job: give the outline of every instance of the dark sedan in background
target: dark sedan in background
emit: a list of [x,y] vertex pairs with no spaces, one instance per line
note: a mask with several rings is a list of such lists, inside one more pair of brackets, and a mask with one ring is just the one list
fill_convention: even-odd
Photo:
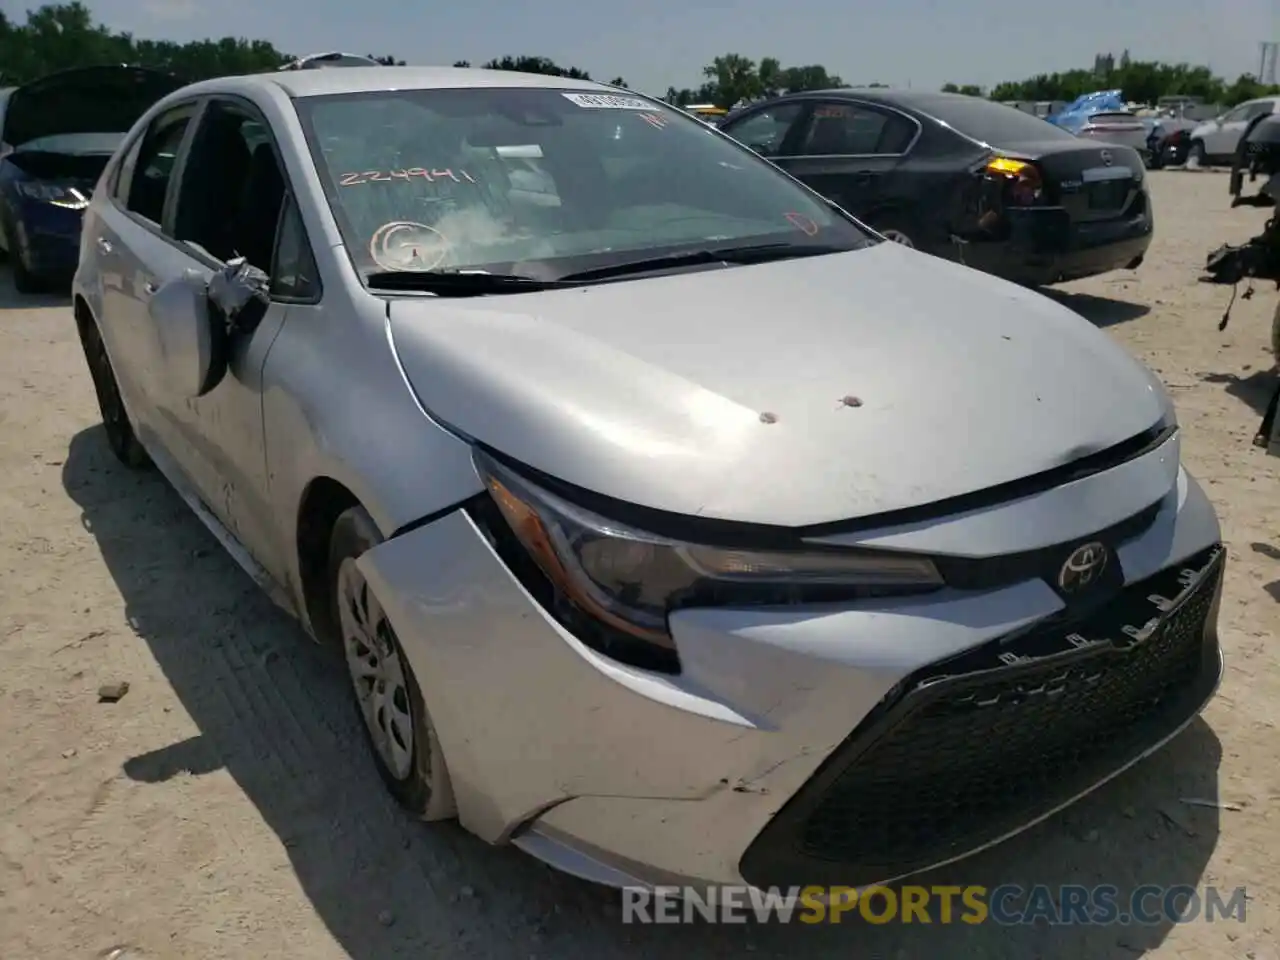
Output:
[[1191,131],[1199,125],[1198,121],[1173,118],[1159,118],[1154,120],[1148,136],[1148,151],[1150,155],[1150,166],[1154,169],[1185,164],[1187,159],[1191,142]]
[[136,67],[111,65],[88,67],[56,73],[8,91],[0,101],[0,250],[11,259],[15,286],[21,292],[37,292],[57,283],[68,282],[77,267],[82,215],[105,164],[138,118],[157,100],[185,84],[170,75]]
[[843,89],[791,95],[745,107],[726,117],[719,129],[763,155],[888,238],[1026,285],[1043,285],[1140,265],[1151,241],[1153,225],[1142,156],[1133,148],[1081,139],[1030,114],[980,98],[929,92]]

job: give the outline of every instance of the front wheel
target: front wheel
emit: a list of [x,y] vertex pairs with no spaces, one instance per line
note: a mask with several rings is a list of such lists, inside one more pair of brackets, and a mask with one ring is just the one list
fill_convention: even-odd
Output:
[[1275,361],[1277,368],[1280,368],[1280,302],[1278,302],[1273,317],[1271,336],[1271,345]]
[[1195,168],[1207,166],[1206,154],[1204,145],[1202,141],[1194,141],[1189,147],[1186,160],[1186,166],[1190,168]]
[[[132,469],[142,469],[150,465],[150,457],[137,439],[122,400],[117,381],[100,334],[93,319],[78,322],[81,342],[90,371],[109,445],[114,455],[126,466]],[[21,256],[14,256],[15,280]]]
[[399,804],[413,814],[427,820],[446,819],[454,814],[452,793],[442,752],[417,682],[402,647],[379,600],[355,561],[382,541],[375,523],[363,507],[353,507],[340,514],[331,533],[328,569],[334,619],[354,698],[381,779]]

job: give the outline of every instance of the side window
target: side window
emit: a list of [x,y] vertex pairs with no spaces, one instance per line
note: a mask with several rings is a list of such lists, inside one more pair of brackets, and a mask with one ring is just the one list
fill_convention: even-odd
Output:
[[173,172],[177,154],[193,115],[193,107],[181,107],[156,119],[140,140],[135,154],[132,150],[121,171],[120,184],[127,191],[122,198],[128,210],[156,224],[162,224],[166,195]]
[[113,174],[111,192],[116,201],[127,208],[128,195],[140,150],[145,139],[145,134],[135,139],[118,164]]
[[1249,105],[1246,117],[1249,121],[1257,117],[1271,114],[1275,105],[1270,101],[1263,101]]
[[842,156],[892,155],[904,152],[915,135],[915,126],[910,120],[895,113],[883,112],[860,104],[827,102],[815,105],[806,131],[799,147],[799,154],[806,156]]
[[317,269],[297,205],[293,197],[288,195],[282,212],[276,242],[274,259],[270,272],[272,297],[286,299],[314,300],[320,293]]
[[1241,105],[1227,112],[1222,118],[1221,122],[1225,124],[1234,122],[1243,121],[1246,117],[1247,105]]
[[789,132],[799,118],[805,105],[797,101],[762,110],[723,128],[724,132],[752,150],[766,157],[778,156]]
[[271,270],[277,227],[286,196],[286,182],[266,124],[248,107],[232,101],[213,101],[208,107],[194,136],[182,176],[172,226],[172,236],[195,247],[216,260],[225,262],[240,255],[263,271]]

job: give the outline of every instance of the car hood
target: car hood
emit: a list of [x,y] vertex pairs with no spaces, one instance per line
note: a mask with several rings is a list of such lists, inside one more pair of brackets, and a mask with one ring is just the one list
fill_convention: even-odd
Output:
[[14,149],[37,139],[70,134],[127,132],[155,102],[184,85],[182,81],[170,75],[142,68],[125,66],[95,66],[64,71],[47,76],[10,91],[3,114],[0,141]]
[[1168,400],[1153,376],[1087,321],[1047,297],[964,267],[887,242],[857,252],[535,293],[467,299],[388,298],[390,337],[410,386],[433,419],[518,461],[586,490],[655,509],[717,519],[795,526],[869,516],[974,492],[1066,464],[1155,427]]

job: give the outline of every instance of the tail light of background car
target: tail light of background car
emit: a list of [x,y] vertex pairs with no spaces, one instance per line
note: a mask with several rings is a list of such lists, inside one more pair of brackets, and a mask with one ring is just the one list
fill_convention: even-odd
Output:
[[1041,203],[1044,197],[1044,182],[1039,170],[1032,162],[1003,157],[994,157],[987,162],[985,170],[987,175],[993,179],[1002,180],[1005,185],[1005,198],[1007,203],[1013,206],[1031,206]]

